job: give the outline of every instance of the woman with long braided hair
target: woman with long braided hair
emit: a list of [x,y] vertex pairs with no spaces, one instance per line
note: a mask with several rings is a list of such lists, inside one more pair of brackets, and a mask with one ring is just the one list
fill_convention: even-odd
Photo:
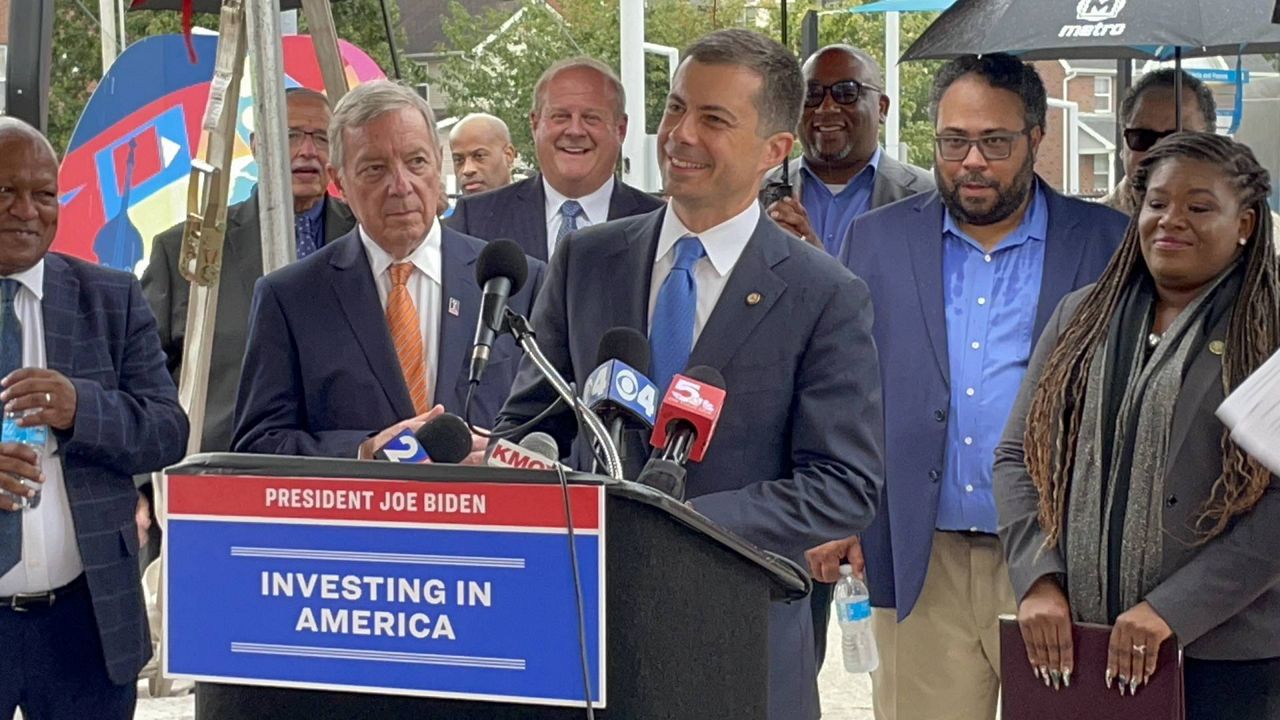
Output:
[[[1065,297],[1038,344],[996,457],[994,479],[1001,534],[1019,604],[1018,618],[1034,672],[1104,682],[1122,694],[1138,692],[1155,671],[1158,648],[1172,637],[1184,647],[1188,718],[1280,718],[1280,496],[1274,475],[1235,445],[1213,412],[1226,396],[1280,347],[1280,268],[1273,243],[1268,174],[1246,146],[1209,133],[1176,133],[1151,149],[1131,180],[1139,203],[1122,244],[1098,283]],[[1076,667],[1071,646],[1071,621],[1113,624],[1107,668]]]

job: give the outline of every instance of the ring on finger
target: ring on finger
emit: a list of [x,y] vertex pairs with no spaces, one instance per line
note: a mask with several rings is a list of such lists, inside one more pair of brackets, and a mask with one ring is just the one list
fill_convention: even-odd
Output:
[[48,392],[44,392],[44,401],[46,405],[52,405],[52,395]]
[[1141,656],[1145,656],[1146,650],[1146,644],[1133,644],[1132,649],[1134,652]]

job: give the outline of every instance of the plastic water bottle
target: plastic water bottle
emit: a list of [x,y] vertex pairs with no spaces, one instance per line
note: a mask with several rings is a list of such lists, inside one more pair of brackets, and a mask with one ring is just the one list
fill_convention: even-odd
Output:
[[[17,424],[18,420],[28,415],[36,414],[40,410],[32,408],[25,411],[4,413],[2,428],[0,428],[0,442],[12,442],[27,445],[33,448],[38,454],[42,453],[48,440],[48,427],[43,425],[28,427],[22,427]],[[32,498],[10,497],[24,507],[33,509],[39,506],[41,498],[40,487],[37,483],[23,480],[23,484],[29,488],[34,490],[36,494]]]
[[868,589],[863,582],[854,576],[852,566],[848,564],[842,564],[839,569],[842,577],[834,588],[834,601],[838,620],[842,633],[842,653],[845,671],[852,673],[867,673],[877,669],[879,659],[871,625],[871,613]]

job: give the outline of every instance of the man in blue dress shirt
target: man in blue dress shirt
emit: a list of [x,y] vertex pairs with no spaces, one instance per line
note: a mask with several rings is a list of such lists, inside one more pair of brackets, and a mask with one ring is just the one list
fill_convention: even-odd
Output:
[[811,566],[828,567],[836,558],[864,556],[882,665],[873,675],[875,710],[880,720],[988,720],[994,716],[1000,686],[997,616],[1016,611],[1012,588],[996,534],[997,519],[992,492],[993,451],[1006,422],[1035,341],[1062,295],[1097,279],[1125,231],[1126,217],[1107,208],[1058,195],[1032,169],[1045,128],[1046,92],[1033,67],[1000,54],[952,60],[936,77],[930,108],[935,124],[935,177],[938,189],[869,213],[853,221],[839,259],[870,285],[876,315],[874,333],[881,361],[886,419],[886,488],[875,522],[858,540],[835,541],[811,551]]

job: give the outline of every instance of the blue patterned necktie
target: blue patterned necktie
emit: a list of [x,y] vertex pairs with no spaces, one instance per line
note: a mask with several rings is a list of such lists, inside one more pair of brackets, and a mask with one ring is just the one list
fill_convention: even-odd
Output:
[[297,259],[302,259],[318,249],[314,233],[315,224],[307,214],[297,214],[295,218],[295,236],[297,251]]
[[676,242],[674,265],[660,287],[650,327],[653,379],[662,394],[666,391],[674,375],[685,370],[691,353],[697,305],[697,287],[693,269],[696,263],[705,256],[705,250],[699,238],[692,236],[685,236]]
[[556,237],[556,243],[555,247],[558,247],[560,242],[569,233],[578,229],[578,220],[579,216],[583,215],[583,209],[579,202],[572,200],[566,200],[561,206],[559,210],[561,221]]
[[[22,366],[22,327],[16,313],[15,298],[20,285],[16,279],[0,279],[0,379]],[[0,576],[2,576],[18,563],[21,558],[22,544],[22,512],[0,511]]]

